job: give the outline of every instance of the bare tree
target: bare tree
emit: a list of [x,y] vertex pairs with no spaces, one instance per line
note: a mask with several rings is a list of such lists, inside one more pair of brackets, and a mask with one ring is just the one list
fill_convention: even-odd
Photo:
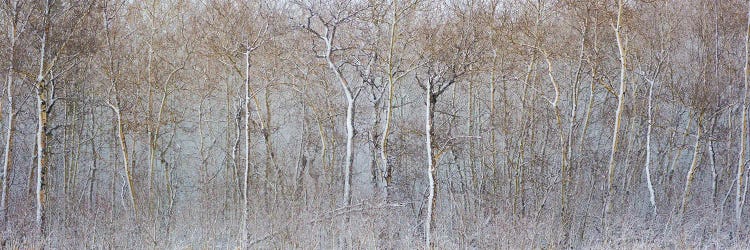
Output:
[[[435,247],[432,237],[432,231],[436,223],[436,206],[439,186],[437,176],[438,165],[443,155],[451,149],[451,145],[455,144],[457,140],[462,139],[458,137],[436,140],[435,119],[439,97],[445,93],[456,83],[460,81],[469,73],[471,68],[478,60],[477,36],[460,23],[447,23],[451,25],[440,31],[427,28],[424,35],[425,43],[419,52],[423,62],[420,70],[415,75],[416,82],[424,92],[425,111],[424,116],[425,151],[426,155],[427,196],[426,211],[424,222],[425,248]],[[447,37],[443,43],[434,40],[438,37]]]
[[[743,176],[745,172],[747,162],[745,161],[748,133],[748,120],[747,116],[748,108],[748,89],[750,85],[750,20],[749,18],[746,27],[745,50],[744,79],[744,83],[741,112],[741,132],[739,156],[737,171],[735,182],[736,183],[735,206],[735,219],[738,226],[742,224],[742,212],[745,200],[744,199],[744,184]],[[747,17],[750,18],[750,5],[748,8]]]
[[[618,7],[616,23],[613,26],[614,30],[619,54],[620,66],[620,71],[619,90],[617,94],[617,98],[618,102],[615,117],[615,121],[612,136],[612,143],[609,161],[607,178],[608,182],[607,188],[608,192],[607,196],[607,200],[605,208],[605,216],[611,213],[615,193],[614,186],[616,166],[616,156],[619,138],[621,119],[624,106],[624,102],[626,87],[627,54],[626,42],[622,37],[622,25],[624,2],[623,0],[618,0]],[[609,223],[606,218],[604,223]]]
[[347,206],[351,205],[352,195],[351,187],[353,166],[354,140],[355,133],[354,128],[355,103],[360,91],[350,84],[351,81],[345,77],[343,71],[345,58],[338,58],[340,52],[346,48],[340,47],[341,45],[337,39],[341,34],[343,27],[354,21],[360,13],[370,6],[365,5],[359,6],[338,6],[338,11],[327,16],[318,9],[321,6],[315,6],[311,4],[298,3],[306,12],[306,23],[301,24],[305,30],[313,35],[323,43],[324,48],[320,51],[316,51],[318,57],[322,57],[325,61],[329,69],[334,75],[339,84],[346,99],[347,106],[346,111],[346,151],[343,168],[344,176],[344,186],[343,191],[344,205]]
[[116,4],[105,3],[102,14],[106,43],[106,61],[102,63],[108,82],[110,94],[113,98],[107,98],[105,102],[114,114],[115,121],[116,135],[119,145],[121,154],[126,186],[127,186],[132,217],[135,221],[138,215],[138,206],[136,200],[136,194],[134,184],[130,154],[129,148],[127,142],[123,109],[123,98],[124,92],[121,87],[123,83],[122,75],[125,73],[123,68],[119,66],[122,64],[118,48],[125,38],[119,25],[115,21],[119,20],[124,5],[115,3]]
[[5,95],[7,100],[7,112],[5,138],[5,145],[3,161],[2,178],[2,194],[0,200],[0,209],[2,214],[0,220],[4,225],[7,222],[9,190],[10,186],[10,178],[9,176],[12,172],[13,162],[13,137],[15,133],[15,121],[17,112],[14,101],[14,83],[16,79],[14,76],[16,70],[15,65],[17,63],[16,53],[16,49],[20,34],[24,31],[27,24],[28,15],[24,18],[22,11],[24,6],[24,2],[15,1],[5,2],[4,9],[7,14],[8,22],[8,30],[7,37],[9,41],[9,53]]

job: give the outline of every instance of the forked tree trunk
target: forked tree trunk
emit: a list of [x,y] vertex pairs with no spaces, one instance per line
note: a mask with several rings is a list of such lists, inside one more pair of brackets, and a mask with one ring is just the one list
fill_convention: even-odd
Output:
[[344,166],[344,204],[347,206],[351,205],[352,194],[351,185],[352,177],[353,155],[354,123],[353,124],[355,108],[355,97],[350,87],[348,82],[344,77],[340,69],[336,66],[331,57],[333,48],[332,41],[327,38],[324,39],[326,46],[326,50],[325,59],[331,71],[333,71],[341,86],[347,102],[346,117],[346,126],[347,130],[346,145],[346,152]]
[[686,182],[683,194],[680,210],[680,215],[683,219],[687,208],[687,204],[690,196],[690,188],[694,179],[700,156],[700,142],[702,138],[702,127],[703,113],[701,112],[698,116],[697,124],[696,129],[697,132],[696,139],[693,150],[694,150],[692,159],[690,167],[686,178]]
[[[568,229],[570,226],[570,221],[568,201],[567,201],[569,170],[568,159],[569,153],[568,146],[569,140],[566,143],[561,111],[559,107],[560,97],[560,89],[553,73],[553,65],[548,53],[545,51],[540,49],[545,58],[545,61],[548,67],[548,76],[553,86],[555,94],[553,100],[548,100],[554,113],[558,132],[558,136],[560,144],[560,170],[561,174],[560,199],[560,211],[561,225],[560,229],[563,234],[564,242],[563,244],[566,244],[569,236]],[[575,119],[575,111],[573,109],[570,122],[573,123]]]
[[117,105],[112,105],[111,107],[114,112],[116,116],[117,128],[117,135],[120,146],[121,153],[123,157],[123,169],[125,174],[126,182],[128,190],[129,198],[132,208],[132,212],[134,220],[137,219],[138,210],[135,198],[135,193],[133,185],[133,180],[131,171],[130,166],[131,166],[130,161],[124,128],[123,119],[119,105],[119,100]]
[[138,210],[135,197],[135,193],[133,183],[133,179],[130,167],[131,166],[124,128],[124,125],[121,102],[120,91],[118,84],[118,76],[115,72],[117,71],[113,53],[116,45],[112,43],[116,38],[111,36],[111,24],[108,15],[108,10],[105,9],[104,24],[104,30],[106,33],[107,56],[108,62],[109,80],[114,93],[114,104],[107,100],[107,104],[114,113],[116,121],[116,136],[120,146],[120,152],[122,155],[123,169],[125,176],[129,195],[129,199],[132,207],[132,217],[134,221],[137,221]]

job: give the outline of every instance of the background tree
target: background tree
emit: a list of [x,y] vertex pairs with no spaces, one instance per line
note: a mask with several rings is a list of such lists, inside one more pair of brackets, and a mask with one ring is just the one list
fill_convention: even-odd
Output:
[[744,1],[691,0],[683,1],[579,1],[557,0],[520,1],[344,0],[310,1],[163,0],[159,1],[5,1],[0,4],[2,97],[3,175],[3,248],[426,248],[747,248],[746,197],[747,192],[745,95],[748,4]]

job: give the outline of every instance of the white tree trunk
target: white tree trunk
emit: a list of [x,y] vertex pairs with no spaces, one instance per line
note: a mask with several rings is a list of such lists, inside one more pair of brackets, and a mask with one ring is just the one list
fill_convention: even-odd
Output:
[[648,120],[646,138],[646,151],[645,170],[647,187],[649,191],[649,200],[653,208],[653,212],[655,217],[657,214],[657,208],[655,198],[655,194],[653,186],[651,179],[650,169],[651,157],[651,136],[653,121],[653,93],[654,81],[649,81],[648,104]]
[[[39,73],[37,77],[36,91],[38,124],[36,134],[36,155],[37,159],[36,164],[36,222],[37,230],[41,235],[43,232],[43,213],[45,197],[44,188],[44,183],[46,167],[46,154],[45,150],[46,146],[47,107],[47,85],[45,77],[45,68],[47,29],[42,32],[40,55],[39,62]],[[44,16],[45,27],[48,19],[50,11],[51,0],[47,0],[45,5]]]
[[111,107],[115,113],[117,122],[117,133],[120,146],[121,153],[123,156],[123,167],[126,179],[127,188],[128,188],[130,202],[132,207],[132,212],[135,219],[137,215],[137,207],[135,197],[135,191],[134,191],[132,174],[130,170],[129,157],[128,149],[125,136],[123,120],[120,108],[119,107],[119,100],[117,106],[111,106]]
[[332,51],[332,41],[326,38],[323,39],[326,44],[326,53],[325,59],[331,71],[333,71],[341,86],[347,101],[346,120],[347,135],[346,142],[346,148],[345,163],[343,171],[344,171],[344,192],[343,196],[345,205],[347,206],[351,205],[351,195],[352,191],[351,188],[353,157],[353,149],[354,127],[353,123],[355,108],[355,97],[347,81],[343,76],[339,68],[336,66],[331,57]]
[[120,150],[122,155],[123,167],[129,194],[129,198],[132,208],[132,217],[135,222],[138,214],[132,175],[130,168],[130,161],[124,128],[124,124],[121,106],[121,102],[120,91],[118,87],[118,76],[114,73],[116,70],[116,63],[113,55],[115,47],[113,43],[116,37],[111,36],[111,25],[110,20],[107,15],[107,10],[105,10],[104,21],[104,26],[106,34],[106,40],[108,56],[109,78],[111,86],[114,92],[115,103],[113,104],[107,99],[107,105],[113,110],[116,120],[116,135],[120,145]]
[[249,59],[251,50],[247,49],[244,54],[245,67],[245,77],[244,81],[245,89],[245,133],[246,137],[245,144],[245,155],[244,170],[242,188],[242,211],[241,234],[241,246],[246,247],[248,235],[247,228],[247,221],[249,218],[249,210],[248,187],[250,164],[250,149],[251,145],[250,122],[250,100],[251,102],[249,77],[250,63]]
[[387,202],[388,196],[388,186],[390,185],[391,177],[391,169],[388,160],[388,138],[390,131],[390,126],[392,118],[393,102],[396,80],[394,74],[394,67],[393,56],[396,37],[395,31],[396,32],[398,17],[396,9],[394,9],[393,19],[390,28],[390,35],[387,61],[388,87],[388,91],[387,89],[388,96],[385,109],[385,121],[382,126],[380,156],[382,164],[380,171],[381,171],[380,177],[381,179],[380,187],[384,202]]
[[428,82],[427,87],[425,118],[425,145],[428,167],[427,165],[428,188],[427,213],[424,224],[425,240],[425,247],[428,249],[432,248],[432,238],[431,232],[434,215],[436,190],[435,175],[436,172],[435,167],[435,160],[433,155],[432,140],[432,104],[432,83]]
[[41,92],[37,92],[37,107],[38,123],[36,135],[36,142],[37,146],[36,151],[37,160],[36,165],[36,216],[37,230],[41,233],[43,229],[43,210],[45,200],[44,185],[44,179],[46,164],[45,148],[46,144],[46,135],[45,131],[46,127],[46,112],[44,108],[45,102],[41,96]]
[[[9,182],[9,175],[11,171],[13,140],[15,117],[15,109],[13,101],[13,92],[15,53],[16,37],[17,39],[16,30],[17,21],[10,24],[9,36],[10,38],[9,64],[7,76],[6,94],[8,103],[7,124],[3,165],[2,174],[2,192],[0,200],[0,209],[2,213],[1,223],[7,222]],[[11,5],[12,11],[12,16],[15,18],[18,14],[16,10],[17,5],[17,1],[12,1]]]
[[[621,23],[623,7],[623,0],[618,0],[618,7],[617,22],[615,28],[615,35],[619,53],[620,65],[620,82],[619,91],[617,95],[618,102],[615,117],[615,121],[612,140],[610,156],[608,167],[607,182],[608,183],[607,190],[607,200],[605,208],[605,217],[611,212],[614,193],[614,187],[613,185],[615,176],[616,158],[615,160],[619,138],[619,131],[621,122],[621,118],[624,105],[624,101],[626,86],[626,69],[627,65],[626,56],[626,50],[624,42],[621,36]],[[607,223],[606,218],[604,223]]]
[[354,128],[353,124],[354,108],[354,99],[352,95],[351,91],[345,91],[347,100],[347,114],[346,118],[347,134],[346,152],[344,174],[345,179],[344,182],[344,199],[347,206],[351,205],[352,198],[351,181],[352,183],[353,151],[353,146]]
[[[748,120],[747,116],[748,108],[748,90],[750,83],[750,19],[748,19],[746,30],[745,51],[744,82],[742,106],[741,117],[741,131],[740,148],[737,171],[736,180],[735,213],[735,219],[738,226],[742,224],[742,212],[744,203],[743,194],[743,187],[746,183],[743,183],[743,175],[745,171],[746,163],[745,156],[746,158],[746,146],[748,135]],[[748,6],[747,16],[750,18],[750,6]]]
[[[568,159],[572,151],[568,150],[572,136],[572,125],[575,121],[575,117],[577,104],[574,101],[572,106],[569,137],[567,143],[565,138],[561,111],[559,107],[560,95],[560,89],[558,84],[554,77],[553,70],[553,65],[546,50],[541,52],[545,55],[545,60],[548,66],[548,75],[553,86],[555,94],[554,99],[550,101],[551,107],[555,114],[556,121],[558,128],[558,134],[560,142],[560,169],[561,175],[560,206],[561,230],[564,235],[564,240],[567,241],[569,235],[568,230],[570,223],[567,198],[568,190],[568,176],[569,172]],[[573,92],[578,90],[574,87]]]
[[695,174],[700,156],[700,143],[702,135],[702,123],[703,115],[701,112],[698,116],[696,131],[697,129],[696,141],[694,145],[694,150],[690,167],[686,177],[686,182],[683,194],[681,206],[680,211],[680,215],[684,217],[687,208],[687,204],[690,196],[690,188],[692,184]]

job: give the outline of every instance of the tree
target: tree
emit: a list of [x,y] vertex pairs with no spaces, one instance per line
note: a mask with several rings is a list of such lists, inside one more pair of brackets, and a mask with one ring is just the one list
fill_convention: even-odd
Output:
[[395,91],[398,83],[416,67],[408,65],[403,65],[405,54],[398,59],[397,52],[405,53],[405,51],[397,51],[397,42],[401,41],[405,34],[399,24],[403,23],[402,19],[409,14],[420,4],[420,0],[408,1],[404,6],[399,6],[399,1],[394,1],[390,2],[390,7],[392,12],[388,30],[388,42],[385,71],[387,80],[387,100],[385,104],[385,120],[382,125],[381,139],[379,148],[380,148],[381,167],[379,176],[381,192],[384,196],[383,200],[387,202],[388,198],[388,187],[391,185],[393,172],[392,167],[389,163],[388,155],[389,137],[391,130],[394,108]]
[[118,22],[120,19],[121,12],[124,6],[116,3],[105,3],[103,10],[103,31],[105,32],[106,54],[101,65],[107,78],[109,90],[109,96],[114,97],[105,99],[106,105],[114,112],[116,134],[122,158],[123,170],[127,187],[131,209],[131,215],[134,221],[137,221],[138,211],[138,206],[136,200],[136,194],[133,177],[131,160],[126,136],[125,121],[123,110],[123,99],[124,91],[122,87],[124,81],[122,77],[124,73],[124,68],[119,66],[124,62],[123,53],[119,50],[123,42],[127,38],[121,29]]
[[477,63],[479,51],[477,46],[478,38],[471,30],[466,30],[462,23],[447,21],[449,17],[445,16],[440,21],[444,22],[445,27],[441,29],[436,26],[423,26],[422,37],[424,44],[419,47],[420,58],[424,61],[415,76],[415,80],[424,93],[425,110],[424,117],[425,152],[426,152],[427,199],[424,223],[425,247],[430,248],[435,247],[432,237],[432,231],[436,223],[436,208],[439,185],[437,176],[438,165],[443,154],[447,152],[455,141],[462,138],[451,138],[436,140],[435,119],[439,97],[469,73],[472,66]]
[[[745,187],[746,183],[744,183],[743,176],[746,170],[746,159],[745,161],[748,135],[748,120],[747,116],[748,108],[748,94],[750,83],[750,19],[748,19],[746,30],[745,47],[744,83],[741,112],[741,132],[739,156],[736,178],[735,211],[735,219],[738,226],[742,224],[742,212],[745,200]],[[747,17],[750,18],[750,5],[748,8]]]
[[[618,6],[616,23],[613,26],[619,54],[620,66],[619,90],[617,93],[617,106],[614,126],[612,134],[612,141],[609,161],[607,178],[608,182],[607,189],[607,200],[605,210],[605,215],[612,213],[612,205],[615,193],[614,186],[616,166],[616,156],[619,139],[620,126],[622,114],[624,106],[624,102],[626,87],[627,54],[627,45],[622,37],[622,31],[623,7],[624,5],[623,0],[618,0]],[[607,219],[605,219],[605,223],[609,223]]]
[[24,3],[14,0],[9,2],[5,2],[3,7],[8,19],[8,33],[7,33],[9,52],[6,86],[7,112],[5,138],[5,143],[2,174],[2,193],[0,199],[0,209],[2,214],[0,220],[3,224],[7,225],[8,205],[8,201],[10,194],[10,175],[13,170],[13,165],[12,161],[14,145],[13,144],[13,139],[15,132],[15,123],[17,111],[14,104],[15,74],[16,69],[15,66],[18,62],[16,55],[16,50],[20,36],[25,30],[25,28],[28,23],[28,14],[26,17],[22,16],[24,8]]
[[337,12],[327,15],[317,6],[307,3],[297,3],[306,13],[306,23],[302,23],[302,28],[313,35],[318,40],[323,43],[323,47],[322,51],[316,51],[318,57],[322,57],[325,61],[329,69],[334,75],[340,86],[347,103],[346,114],[346,150],[343,169],[344,175],[344,179],[343,198],[345,206],[350,206],[352,198],[351,184],[352,180],[354,145],[354,138],[355,134],[354,127],[355,105],[356,100],[359,94],[359,90],[355,93],[356,88],[349,83],[352,81],[346,78],[343,71],[345,58],[337,58],[345,56],[338,54],[346,49],[339,44],[340,32],[346,32],[343,27],[354,21],[360,13],[370,6],[364,5],[351,5],[337,6]]

